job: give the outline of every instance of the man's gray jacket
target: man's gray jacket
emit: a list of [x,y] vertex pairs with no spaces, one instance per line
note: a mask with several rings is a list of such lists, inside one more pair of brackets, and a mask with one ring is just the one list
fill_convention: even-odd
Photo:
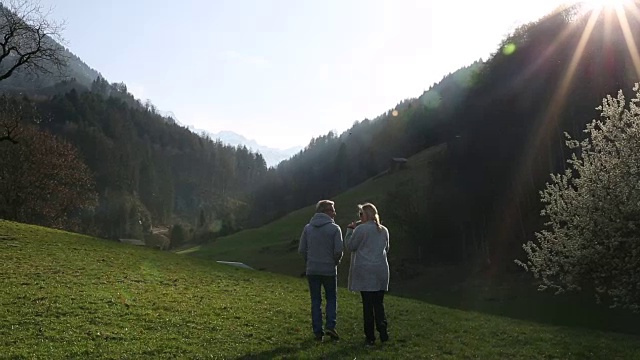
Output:
[[318,275],[333,276],[337,275],[337,267],[343,255],[343,242],[341,229],[333,220],[330,216],[324,213],[316,213],[304,228],[300,239],[298,251],[305,259],[307,275]]

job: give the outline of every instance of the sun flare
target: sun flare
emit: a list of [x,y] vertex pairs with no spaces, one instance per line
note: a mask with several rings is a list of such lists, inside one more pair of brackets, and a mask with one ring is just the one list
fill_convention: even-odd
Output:
[[584,0],[578,1],[585,5],[589,8],[596,10],[609,9],[620,8],[627,4],[633,0]]

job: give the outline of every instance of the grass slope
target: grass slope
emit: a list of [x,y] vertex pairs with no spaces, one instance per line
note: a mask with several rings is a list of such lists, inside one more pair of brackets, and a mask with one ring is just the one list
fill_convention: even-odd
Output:
[[[578,294],[555,296],[551,292],[541,293],[535,289],[530,274],[479,274],[468,268],[456,267],[416,268],[420,272],[417,277],[402,280],[394,273],[403,258],[412,258],[414,249],[408,247],[402,233],[391,223],[391,240],[390,265],[392,272],[390,289],[393,294],[424,300],[432,303],[459,309],[475,311],[556,325],[640,334],[640,329],[637,325],[640,320],[640,315],[596,305],[592,297]],[[294,276],[303,273],[303,261],[297,253],[298,240],[302,228],[314,213],[314,206],[310,206],[291,213],[260,228],[243,231],[224,238],[217,239],[214,243],[181,251],[179,253],[210,260],[241,261],[257,269]],[[447,146],[438,146],[424,151],[410,158],[406,170],[371,179],[335,197],[337,209],[336,223],[344,226],[356,217],[356,205],[366,201],[380,203],[388,190],[404,186],[412,180],[428,181],[433,168],[432,164],[446,156]],[[346,254],[339,268],[339,285],[345,287],[350,257]],[[385,208],[380,208],[384,222]]]
[[315,343],[311,338],[308,294],[305,282],[300,279],[218,265],[210,262],[33,226],[0,221],[0,358],[6,359],[167,358],[214,358],[235,359],[310,358],[333,359],[376,358],[417,358],[458,359],[463,358],[560,359],[632,359],[640,357],[640,337],[541,325],[527,322],[449,309],[391,296],[386,299],[392,338],[390,343],[370,349],[362,348],[360,296],[339,289],[339,328],[343,338],[338,342]]

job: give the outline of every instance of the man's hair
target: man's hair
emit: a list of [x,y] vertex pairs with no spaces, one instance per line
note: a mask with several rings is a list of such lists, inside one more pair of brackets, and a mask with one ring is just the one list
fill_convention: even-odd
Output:
[[319,213],[323,213],[330,209],[333,205],[334,207],[334,202],[330,200],[322,200],[318,202],[316,206],[316,212]]

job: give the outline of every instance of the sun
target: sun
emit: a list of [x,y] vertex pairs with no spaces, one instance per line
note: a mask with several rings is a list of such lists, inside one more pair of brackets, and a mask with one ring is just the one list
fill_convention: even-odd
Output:
[[579,0],[578,3],[582,3],[589,8],[595,10],[612,9],[616,8],[620,8],[627,4],[633,0]]

